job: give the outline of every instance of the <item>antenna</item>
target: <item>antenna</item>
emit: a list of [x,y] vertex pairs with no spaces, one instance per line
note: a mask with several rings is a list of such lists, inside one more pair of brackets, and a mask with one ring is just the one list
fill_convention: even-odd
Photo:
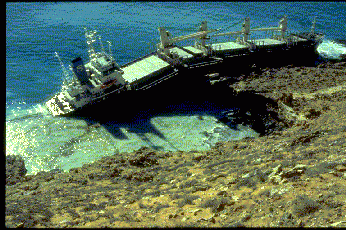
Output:
[[104,48],[101,40],[101,36],[99,35],[98,37],[100,44],[102,52],[105,53],[105,49]]
[[111,50],[110,46],[111,48],[111,42],[110,41],[106,41],[108,42],[109,54],[109,55],[113,57]]
[[95,41],[95,37],[94,37],[96,33],[96,30],[92,31],[87,31],[86,27],[85,29],[84,27],[86,40],[88,47],[88,51],[90,59],[92,59],[96,57],[95,48],[94,50],[93,44]]
[[64,75],[65,79],[68,79],[69,76],[67,71],[63,64],[63,63],[60,58],[57,52],[55,52],[55,55],[58,59]]
[[310,34],[314,34],[315,33],[316,21],[317,15],[316,17],[315,15],[314,20],[312,24]]

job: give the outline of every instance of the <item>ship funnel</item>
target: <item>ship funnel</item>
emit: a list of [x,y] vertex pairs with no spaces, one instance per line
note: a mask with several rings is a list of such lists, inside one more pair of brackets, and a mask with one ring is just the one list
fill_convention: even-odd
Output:
[[88,78],[85,67],[83,61],[81,57],[75,58],[72,62],[73,71],[77,77],[79,81],[83,84],[87,83],[88,79]]

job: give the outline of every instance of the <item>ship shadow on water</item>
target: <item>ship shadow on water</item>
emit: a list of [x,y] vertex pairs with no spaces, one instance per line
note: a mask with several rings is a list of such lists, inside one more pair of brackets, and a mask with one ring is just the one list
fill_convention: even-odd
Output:
[[162,150],[164,147],[158,146],[149,139],[146,134],[153,134],[167,143],[173,148],[177,150],[167,137],[154,125],[152,119],[160,117],[190,116],[194,116],[203,121],[205,115],[216,117],[217,121],[223,124],[234,130],[238,130],[236,125],[226,115],[231,113],[234,109],[234,103],[227,90],[216,90],[208,84],[189,85],[174,85],[168,84],[154,87],[148,90],[135,92],[127,95],[122,95],[117,98],[111,99],[87,109],[77,115],[70,117],[72,119],[83,119],[88,125],[88,129],[101,126],[105,128],[112,136],[119,140],[130,139],[123,131],[124,129],[128,133],[133,133],[152,148],[156,150]]

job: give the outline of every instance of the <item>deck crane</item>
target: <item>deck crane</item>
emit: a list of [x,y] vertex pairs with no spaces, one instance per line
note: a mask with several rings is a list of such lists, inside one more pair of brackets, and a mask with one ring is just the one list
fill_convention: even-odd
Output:
[[171,48],[172,47],[174,43],[189,39],[197,38],[199,41],[195,43],[195,47],[202,50],[206,56],[207,54],[207,47],[205,44],[205,40],[209,39],[206,35],[220,30],[221,29],[217,29],[207,30],[207,22],[203,21],[198,32],[187,35],[181,36],[175,38],[171,38],[171,36],[170,32],[165,29],[164,27],[160,27],[158,28],[160,35],[160,43],[157,44],[158,54],[161,55],[171,58],[174,58],[174,56],[171,52],[169,48]]
[[280,20],[279,25],[278,27],[261,28],[253,29],[249,30],[252,31],[281,31],[281,37],[280,35],[279,39],[284,40],[286,38],[287,22],[287,17],[286,15]]
[[242,30],[240,31],[229,32],[221,33],[213,35],[211,36],[215,37],[219,36],[236,35],[243,35],[243,40],[238,40],[238,42],[242,44],[246,44],[248,39],[248,37],[250,33],[250,20],[247,16],[247,18],[245,18],[244,23],[242,25]]
[[248,17],[246,17],[242,25],[242,27],[241,31],[229,32],[212,35],[214,37],[218,36],[237,35],[243,35],[243,39],[238,39],[237,42],[241,44],[247,45],[251,45],[248,42],[249,36],[251,31],[281,31],[281,34],[280,39],[285,39],[285,35],[287,28],[287,17],[285,16],[280,20],[279,25],[279,27],[259,28],[254,29],[250,29],[250,18]]

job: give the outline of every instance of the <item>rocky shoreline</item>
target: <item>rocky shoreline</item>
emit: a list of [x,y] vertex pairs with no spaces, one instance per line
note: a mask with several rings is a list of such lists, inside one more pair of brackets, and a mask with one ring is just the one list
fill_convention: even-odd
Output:
[[346,227],[346,62],[327,62],[316,66],[293,66],[257,69],[245,76],[234,77],[222,75],[213,80],[213,90],[223,92],[223,96],[239,102],[235,123],[247,124],[262,135],[257,138],[247,138],[238,141],[220,142],[208,151],[164,152],[143,148],[131,153],[123,153],[105,157],[91,164],[65,172],[40,172],[35,175],[27,175],[24,163],[20,157],[6,156],[6,172],[5,223],[6,227],[173,227],[234,227],[238,226],[255,227]]

